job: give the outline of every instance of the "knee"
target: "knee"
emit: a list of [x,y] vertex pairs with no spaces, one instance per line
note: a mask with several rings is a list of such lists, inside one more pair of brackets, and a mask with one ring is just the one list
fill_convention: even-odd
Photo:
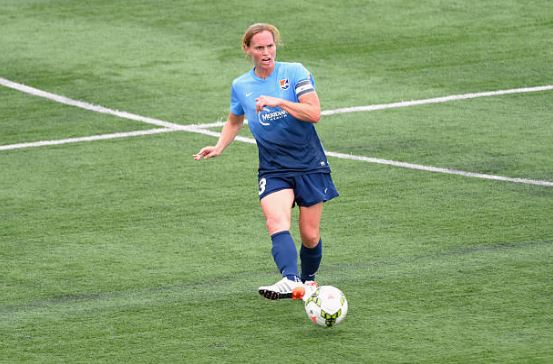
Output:
[[278,232],[283,231],[289,231],[290,229],[290,223],[284,218],[268,218],[266,221],[266,227],[269,234],[270,235],[272,235]]
[[302,231],[301,234],[302,242],[304,246],[311,249],[315,247],[316,247],[320,240],[320,235],[318,230],[312,230],[310,231]]

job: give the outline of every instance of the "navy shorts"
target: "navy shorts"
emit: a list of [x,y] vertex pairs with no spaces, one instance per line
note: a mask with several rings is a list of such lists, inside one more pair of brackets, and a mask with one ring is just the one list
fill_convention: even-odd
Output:
[[278,176],[280,175],[268,176],[259,178],[259,196],[260,200],[272,193],[285,189],[292,189],[294,192],[294,204],[307,207],[314,205],[321,202],[325,202],[340,195],[336,189],[329,173],[312,173],[295,176]]

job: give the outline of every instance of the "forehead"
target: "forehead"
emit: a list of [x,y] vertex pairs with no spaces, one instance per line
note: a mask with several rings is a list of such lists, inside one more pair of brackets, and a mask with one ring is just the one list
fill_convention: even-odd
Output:
[[250,46],[263,46],[267,45],[272,44],[274,43],[273,34],[269,31],[265,30],[261,32],[254,35],[251,39]]

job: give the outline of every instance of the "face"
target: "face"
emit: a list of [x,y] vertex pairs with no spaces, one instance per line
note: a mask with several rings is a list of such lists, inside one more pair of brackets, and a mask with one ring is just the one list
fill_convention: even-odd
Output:
[[251,57],[256,69],[256,73],[261,74],[270,74],[274,68],[276,56],[276,46],[271,31],[263,31],[256,34],[251,38],[250,46],[245,48],[246,53]]

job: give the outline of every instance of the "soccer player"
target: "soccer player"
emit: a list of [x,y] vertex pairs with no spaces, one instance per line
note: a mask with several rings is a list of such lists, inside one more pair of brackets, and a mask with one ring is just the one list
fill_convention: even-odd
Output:
[[[257,142],[259,162],[258,176],[260,204],[266,220],[266,226],[272,241],[272,256],[283,278],[272,285],[259,287],[259,293],[269,299],[291,298],[293,289],[306,285],[311,288],[316,284],[314,280],[322,258],[322,243],[320,235],[320,225],[324,202],[339,196],[331,177],[331,171],[324,151],[314,126],[320,119],[320,104],[313,78],[301,63],[276,62],[277,47],[280,36],[278,29],[270,24],[259,23],[249,26],[242,38],[242,49],[252,60],[253,68],[233,81],[229,115],[216,145],[204,147],[193,157],[197,160],[219,156],[238,134],[246,116],[251,131]],[[298,270],[298,252],[290,232],[292,207],[299,205],[299,227],[302,244],[299,253],[301,274]]]

